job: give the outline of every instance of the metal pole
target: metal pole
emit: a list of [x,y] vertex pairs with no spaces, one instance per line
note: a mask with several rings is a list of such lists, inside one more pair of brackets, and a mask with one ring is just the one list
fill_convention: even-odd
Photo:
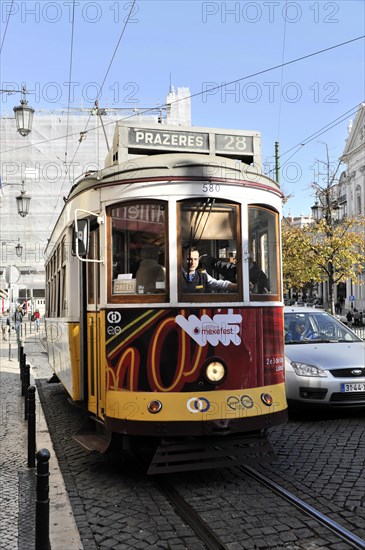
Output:
[[30,367],[29,365],[25,365],[24,369],[23,386],[23,395],[25,395],[25,404],[24,415],[24,419],[27,420],[28,416],[28,400],[27,396],[28,392],[28,389],[30,385]]
[[10,362],[11,360],[11,322],[13,298],[13,290],[9,282],[8,288],[9,308],[8,320],[9,320],[8,330],[9,330],[8,334],[9,340],[9,354],[8,358]]
[[20,340],[19,342],[18,351],[19,351],[18,355],[19,363],[21,362],[23,356],[24,350],[24,344],[23,340]]
[[28,452],[28,467],[35,467],[36,447],[36,411],[35,394],[36,390],[35,386],[31,385],[28,389]]
[[49,466],[50,452],[46,449],[41,449],[36,453],[37,463],[37,471],[36,476],[37,480],[36,489],[37,496],[36,505],[36,531],[35,550],[50,550],[49,533]]
[[23,354],[22,359],[20,365],[20,377],[22,385],[22,395],[24,395],[23,390],[23,389],[24,371],[26,363],[26,354]]
[[280,182],[280,172],[279,153],[279,142],[275,142],[275,178],[277,183],[279,184]]

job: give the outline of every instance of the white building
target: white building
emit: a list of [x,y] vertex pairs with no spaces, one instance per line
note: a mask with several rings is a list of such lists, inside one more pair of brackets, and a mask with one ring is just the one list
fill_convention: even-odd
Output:
[[[340,181],[343,192],[346,193],[346,212],[348,217],[357,216],[365,216],[365,102],[360,105],[353,124],[349,127],[349,133],[341,160],[347,165],[346,171],[341,176]],[[355,284],[352,280],[348,280],[346,284],[346,307],[350,307],[351,305],[361,311],[365,311],[365,270],[361,277],[363,285]],[[362,229],[365,240],[365,225]],[[354,300],[349,301],[350,297],[354,297]]]
[[310,216],[306,216],[302,214],[299,216],[293,216],[289,214],[289,215],[284,218],[284,221],[289,225],[293,227],[301,228],[311,223],[313,223],[313,218]]
[[[0,311],[9,306],[6,299],[8,286],[2,276],[6,266],[15,265],[20,274],[14,289],[14,301],[19,294],[19,303],[30,298],[33,308],[40,306],[44,297],[45,277],[43,251],[63,205],[63,197],[67,196],[74,181],[84,172],[102,168],[114,135],[115,122],[124,118],[130,121],[142,123],[159,123],[169,125],[191,126],[191,115],[190,92],[188,88],[171,88],[166,99],[166,105],[155,109],[83,109],[68,111],[35,112],[31,134],[23,138],[16,132],[14,112],[2,113],[0,120],[1,167],[0,212],[0,242],[1,246],[0,269]],[[29,214],[25,217],[20,217],[17,213],[15,196],[20,195],[23,181],[26,194],[31,196]],[[15,248],[19,244],[22,248],[22,255],[17,257]]]

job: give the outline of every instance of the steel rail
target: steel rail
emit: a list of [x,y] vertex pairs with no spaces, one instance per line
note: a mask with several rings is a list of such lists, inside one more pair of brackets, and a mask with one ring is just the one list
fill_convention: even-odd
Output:
[[352,533],[338,523],[334,521],[317,510],[276,483],[257,471],[253,468],[249,466],[242,465],[236,467],[254,478],[262,484],[269,488],[295,506],[299,509],[303,511],[340,537],[342,540],[347,542],[356,549],[361,550],[365,550],[365,540]]
[[184,521],[195,533],[200,540],[205,543],[209,550],[228,550],[228,547],[224,545],[222,541],[218,538],[214,532],[206,523],[184,499],[169,482],[161,476],[154,476],[153,479],[159,489],[166,495],[178,514]]

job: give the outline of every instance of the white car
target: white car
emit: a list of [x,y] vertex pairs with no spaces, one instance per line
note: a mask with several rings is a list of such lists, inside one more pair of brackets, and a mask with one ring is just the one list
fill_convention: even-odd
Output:
[[316,406],[325,405],[329,407],[365,407],[365,343],[350,329],[327,312],[312,308],[284,307],[285,329],[285,362],[286,388],[288,405],[306,405]]

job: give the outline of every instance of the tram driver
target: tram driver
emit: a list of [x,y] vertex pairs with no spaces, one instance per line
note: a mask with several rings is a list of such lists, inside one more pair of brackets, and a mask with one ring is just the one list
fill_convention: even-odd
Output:
[[225,280],[216,279],[211,276],[205,271],[198,270],[200,258],[200,253],[196,247],[188,247],[183,249],[183,293],[208,293],[212,291],[236,291],[238,287],[236,283]]

